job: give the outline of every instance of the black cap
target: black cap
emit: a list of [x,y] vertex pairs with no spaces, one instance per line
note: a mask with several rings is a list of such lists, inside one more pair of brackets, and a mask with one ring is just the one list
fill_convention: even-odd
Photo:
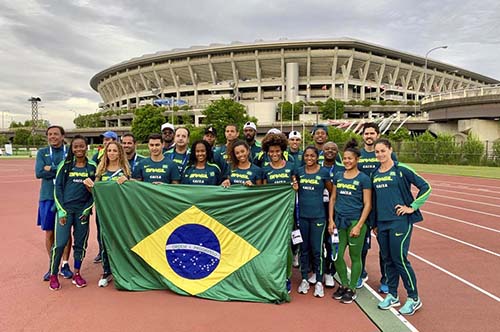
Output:
[[217,136],[216,131],[216,129],[212,126],[208,126],[210,127],[205,128],[205,130],[204,134],[214,134],[212,135]]

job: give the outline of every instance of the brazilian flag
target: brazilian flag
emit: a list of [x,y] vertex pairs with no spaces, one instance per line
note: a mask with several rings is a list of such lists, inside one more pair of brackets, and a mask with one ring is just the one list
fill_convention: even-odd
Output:
[[105,245],[110,260],[115,285],[118,289],[135,291],[169,289],[179,294],[226,301],[233,300],[263,302],[278,302],[289,301],[286,285],[287,252],[290,244],[290,234],[293,222],[294,192],[289,185],[271,185],[248,187],[235,185],[228,188],[216,186],[160,185],[134,181],[128,181],[121,185],[114,182],[98,182],[94,188],[95,201]]

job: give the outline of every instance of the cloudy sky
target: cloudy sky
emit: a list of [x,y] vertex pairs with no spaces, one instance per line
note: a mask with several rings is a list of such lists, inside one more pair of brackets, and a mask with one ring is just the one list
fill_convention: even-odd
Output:
[[422,56],[432,47],[448,44],[448,49],[433,51],[431,58],[500,80],[500,0],[383,1],[296,0],[172,1],[146,0],[142,1],[118,0],[99,1],[87,0],[20,0],[14,1],[0,0],[0,108],[2,125],[7,126],[12,121],[23,121],[30,118],[31,111],[28,97],[39,96],[43,101],[40,110],[42,118],[69,128],[74,127],[72,121],[75,115],[95,112],[101,97],[89,86],[90,77],[110,66],[140,55],[211,43],[250,42],[261,39],[265,40],[349,37]]

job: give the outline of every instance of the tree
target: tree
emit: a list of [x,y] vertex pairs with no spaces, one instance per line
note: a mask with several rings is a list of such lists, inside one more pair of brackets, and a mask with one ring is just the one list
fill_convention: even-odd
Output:
[[339,100],[335,100],[331,98],[329,98],[320,108],[320,109],[322,113],[322,118],[325,119],[341,119],[344,113],[344,102]]
[[8,138],[6,138],[8,137],[2,134],[0,134],[0,145],[8,144],[9,142]]
[[165,118],[163,114],[164,109],[150,105],[146,105],[144,107],[136,109],[134,118],[132,122],[132,132],[138,142],[142,142],[146,141],[149,135],[153,133],[159,133],[160,131],[161,125],[165,122]]
[[104,127],[104,121],[100,120],[103,115],[103,114],[99,112],[97,113],[82,115],[80,115],[73,120],[73,121],[76,126],[76,128],[91,128]]
[[31,136],[31,132],[29,130],[25,129],[19,129],[15,131],[15,135],[13,141],[14,144],[17,145],[27,145],[29,144],[29,140]]
[[204,123],[211,125],[217,130],[217,142],[225,142],[225,138],[224,134],[226,124],[236,124],[240,132],[245,122],[249,121],[258,122],[254,117],[249,117],[246,111],[245,106],[230,99],[222,98],[211,103],[208,107],[203,110],[203,114],[205,115]]

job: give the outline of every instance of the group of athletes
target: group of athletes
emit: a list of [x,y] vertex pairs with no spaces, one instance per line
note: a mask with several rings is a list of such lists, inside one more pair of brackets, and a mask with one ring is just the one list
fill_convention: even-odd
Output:
[[[256,139],[257,127],[252,121],[244,124],[242,140],[237,125],[229,124],[225,127],[226,143],[216,147],[216,129],[211,126],[205,128],[204,137],[189,146],[190,133],[188,128],[165,123],[161,127],[161,134],[151,134],[148,139],[149,158],[136,153],[136,138],[131,134],[125,134],[119,139],[116,133],[109,131],[103,134],[103,147],[90,159],[86,157],[88,146],[83,136],[75,136],[68,147],[64,142],[64,129],[58,125],[47,128],[48,146],[38,151],[35,169],[37,178],[42,179],[38,215],[38,223],[46,233],[46,248],[49,255],[49,270],[43,277],[52,291],[60,289],[59,274],[80,288],[87,284],[79,272],[86,250],[89,231],[89,218],[93,205],[92,188],[97,181],[115,181],[119,184],[132,180],[158,184],[216,185],[226,186],[241,185],[290,184],[297,193],[294,219],[286,222],[294,222],[295,245],[290,245],[286,285],[290,292],[291,266],[300,267],[301,281],[296,291],[305,295],[314,284],[314,297],[324,297],[324,287],[335,287],[334,274],[338,274],[340,283],[331,297],[344,303],[350,303],[357,298],[356,289],[362,288],[368,279],[365,263],[373,232],[378,241],[381,278],[379,292],[387,295],[377,306],[385,310],[399,305],[398,286],[401,278],[407,293],[407,300],[399,310],[402,315],[413,315],[423,304],[418,294],[416,276],[407,257],[414,223],[423,220],[419,209],[429,196],[431,189],[427,181],[406,165],[398,162],[389,141],[380,137],[378,125],[366,122],[362,134],[363,146],[360,150],[355,139],[346,143],[342,155],[335,143],[328,140],[328,128],[324,125],[314,126],[312,133],[314,144],[301,150],[302,137],[299,131],[291,131],[287,136],[278,129],[270,129],[260,144]],[[96,214],[99,251],[93,262],[102,264],[103,270],[97,286],[106,287],[112,280],[112,272]],[[344,255],[348,246],[351,265],[350,278]],[[71,244],[73,248],[74,268],[72,272],[68,263]],[[410,191],[413,184],[419,190],[415,198]]]

